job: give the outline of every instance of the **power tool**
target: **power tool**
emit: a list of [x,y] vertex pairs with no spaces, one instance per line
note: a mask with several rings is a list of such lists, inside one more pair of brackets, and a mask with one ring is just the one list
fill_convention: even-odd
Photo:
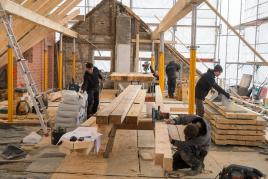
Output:
[[264,177],[264,174],[258,170],[254,168],[240,165],[233,164],[226,167],[219,173],[219,179],[261,179],[261,177]]
[[159,105],[157,108],[157,110],[154,106],[152,109],[152,119],[154,122],[158,121],[162,121],[162,120],[170,118],[169,117],[169,113],[167,113],[161,112],[160,107]]

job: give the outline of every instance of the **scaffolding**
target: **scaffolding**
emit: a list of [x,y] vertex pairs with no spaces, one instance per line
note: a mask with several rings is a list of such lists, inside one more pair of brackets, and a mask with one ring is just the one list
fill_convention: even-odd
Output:
[[[197,57],[199,60],[197,63],[197,67],[201,72],[205,72],[207,68],[211,68],[216,64],[221,64],[224,68],[223,82],[225,80],[225,86],[236,85],[238,84],[243,73],[252,74],[253,78],[253,84],[262,83],[265,70],[267,70],[267,63],[262,62],[260,58],[247,47],[236,34],[231,31],[229,27],[204,3],[198,7],[197,14],[198,14],[197,23],[197,46],[199,47],[197,50]],[[268,51],[265,51],[264,46],[268,44],[268,39],[264,38],[266,35],[263,29],[268,29],[267,21],[268,23],[268,12],[267,10],[268,0],[241,0],[237,1],[225,0],[209,0],[209,2],[228,22],[234,26],[241,36],[247,40],[251,46],[255,48],[264,59],[268,59]],[[149,0],[145,1],[129,0],[119,0],[120,2],[129,7],[147,23],[152,30],[154,30],[165,15],[172,7],[176,2],[176,0],[168,0],[164,2],[161,0]],[[191,13],[190,13],[168,30],[165,34],[165,40],[176,42],[173,45],[177,50],[187,58],[189,58],[189,48],[191,40]],[[97,5],[102,0],[95,0],[93,1],[83,0],[77,8],[81,8],[84,15]]]

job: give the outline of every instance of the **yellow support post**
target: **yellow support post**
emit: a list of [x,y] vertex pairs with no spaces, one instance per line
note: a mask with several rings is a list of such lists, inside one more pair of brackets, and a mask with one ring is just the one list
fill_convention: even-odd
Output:
[[189,108],[188,113],[190,114],[194,114],[195,112],[195,82],[196,63],[196,49],[191,49],[190,52],[190,67],[189,84]]
[[165,78],[164,65],[164,35],[163,31],[160,35],[160,48],[159,63],[159,71],[158,69],[159,77],[159,83],[162,93],[164,92],[165,87],[165,83],[164,76]]
[[9,45],[8,47],[8,122],[12,122],[13,120],[13,95],[14,91],[13,84],[13,51],[11,47]]
[[193,3],[192,6],[192,21],[191,38],[190,56],[190,67],[189,84],[189,106],[188,113],[190,114],[194,114],[195,112],[195,82],[196,64],[196,26],[197,8],[197,4]]
[[151,61],[151,66],[154,71],[155,69],[155,53],[154,49],[155,51],[154,44],[154,40],[152,43],[152,48]]
[[47,91],[48,89],[48,54],[47,43],[47,39],[45,39],[44,44],[44,91]]
[[76,76],[76,60],[75,45],[75,39],[73,39],[73,45],[72,60],[72,78],[75,82]]
[[58,84],[59,82],[58,86],[60,90],[62,90],[63,76],[63,66],[62,51],[62,33],[60,36],[60,44],[59,59],[59,75]]

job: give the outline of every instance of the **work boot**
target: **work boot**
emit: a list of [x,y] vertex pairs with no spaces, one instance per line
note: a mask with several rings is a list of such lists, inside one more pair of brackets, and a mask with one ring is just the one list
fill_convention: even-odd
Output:
[[193,169],[187,173],[189,176],[194,176],[200,174],[202,172],[204,165],[198,165],[198,167]]

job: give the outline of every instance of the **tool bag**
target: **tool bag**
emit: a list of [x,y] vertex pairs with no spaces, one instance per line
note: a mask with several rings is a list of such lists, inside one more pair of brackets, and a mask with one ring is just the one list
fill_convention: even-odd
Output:
[[261,179],[261,177],[264,177],[264,174],[258,170],[257,169],[245,166],[232,164],[227,167],[224,168],[219,174],[219,179]]

